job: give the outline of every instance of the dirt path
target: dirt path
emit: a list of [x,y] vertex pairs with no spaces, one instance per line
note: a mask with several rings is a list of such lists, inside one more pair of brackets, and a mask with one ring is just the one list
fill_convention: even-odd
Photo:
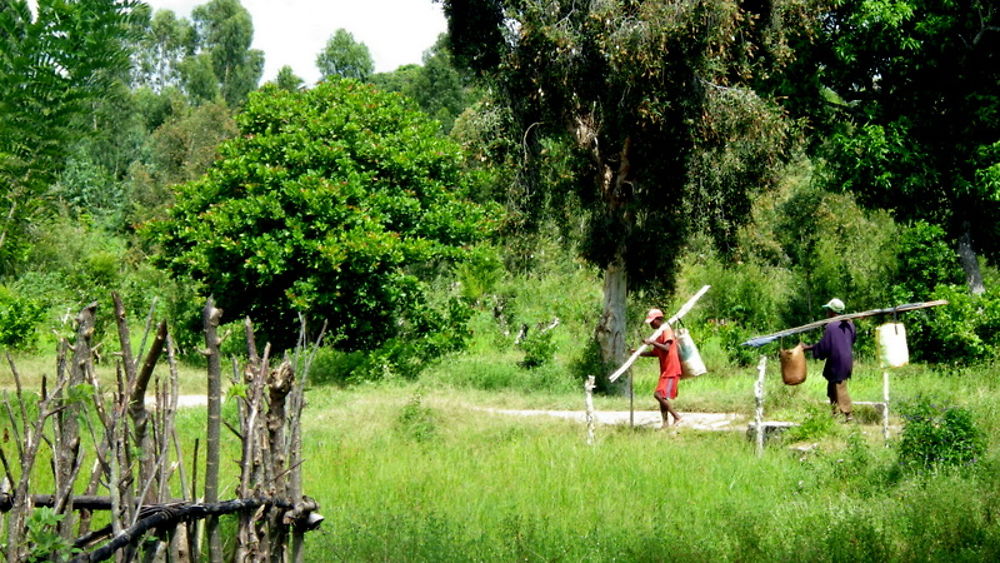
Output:
[[[679,428],[691,428],[701,430],[724,431],[745,431],[748,420],[747,416],[729,413],[701,413],[689,412],[680,414],[682,418]],[[532,410],[518,410],[486,408],[482,410],[496,414],[514,416],[547,416],[574,420],[582,423],[586,423],[586,413],[582,411]],[[596,423],[605,425],[629,424],[629,411],[595,411]],[[636,426],[649,427],[659,427],[661,423],[661,418],[658,411],[635,411],[634,416],[634,422]]]
[[[748,416],[729,413],[703,413],[689,412],[681,413],[682,419],[679,427],[717,431],[742,431],[746,429]],[[560,410],[517,410],[509,409],[477,408],[475,409],[499,415],[530,417],[535,416],[545,416],[572,420],[582,423],[586,423],[586,413],[582,411]],[[607,425],[629,425],[629,411],[595,411],[596,424]],[[659,427],[661,423],[659,411],[635,411],[634,422],[637,427]],[[178,398],[178,408],[205,406],[208,398],[204,395],[183,395]],[[149,408],[155,407],[155,398],[149,396],[145,402]]]

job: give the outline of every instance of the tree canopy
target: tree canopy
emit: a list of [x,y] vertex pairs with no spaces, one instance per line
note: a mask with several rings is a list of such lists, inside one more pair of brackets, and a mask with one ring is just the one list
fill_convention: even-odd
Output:
[[436,124],[404,104],[400,98],[352,80],[325,81],[312,90],[292,92],[268,85],[252,95],[238,119],[240,135],[222,145],[221,157],[204,178],[180,186],[169,219],[150,225],[149,232],[162,247],[156,259],[179,277],[197,279],[232,319],[245,315],[274,330],[273,343],[290,344],[279,337],[294,333],[296,311],[315,321],[327,319],[342,348],[371,350],[387,339],[420,341],[442,331],[451,313],[432,307],[426,285],[440,266],[465,260],[469,247],[490,231],[490,221],[482,208],[463,199],[471,183],[462,171],[460,153],[454,144],[436,135]]
[[[800,7],[798,2],[773,2],[755,11],[736,1],[665,2],[607,1],[581,4],[546,1],[444,0],[453,54],[487,79],[516,118],[515,136],[523,141],[529,157],[540,158],[544,139],[560,138],[573,145],[579,158],[571,172],[576,181],[571,183],[585,209],[588,227],[582,254],[605,271],[605,313],[597,332],[605,359],[613,361],[622,358],[625,302],[628,287],[653,283],[670,288],[678,251],[691,231],[706,229],[723,248],[730,246],[754,193],[772,182],[794,136],[780,106],[753,89],[753,80],[777,71],[792,58],[786,46],[798,20],[787,16]],[[544,183],[527,178],[538,183],[535,192],[546,190]]]
[[342,28],[337,30],[330,38],[324,48],[317,56],[316,65],[324,78],[336,77],[349,78],[365,81],[371,76],[374,70],[374,63],[367,45],[356,41],[351,33]]
[[1000,6],[989,0],[879,0],[862,2],[835,2],[825,13],[815,40],[790,71],[786,91],[795,110],[807,116],[829,142],[818,144],[828,163],[830,185],[851,191],[866,205],[892,210],[902,221],[924,220],[943,227],[959,249],[971,286],[982,288],[974,249],[994,260],[1000,255]]

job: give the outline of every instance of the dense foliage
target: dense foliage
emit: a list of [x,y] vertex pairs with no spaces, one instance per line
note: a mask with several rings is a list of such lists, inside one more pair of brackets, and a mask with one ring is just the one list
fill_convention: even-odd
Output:
[[4,218],[0,233],[0,265],[10,268],[10,263],[22,250],[24,230],[39,202],[39,197],[58,174],[81,135],[80,120],[89,110],[89,103],[105,94],[114,80],[116,72],[127,66],[128,52],[125,47],[131,10],[136,4],[130,0],[80,0],[66,1],[40,0],[34,15],[25,0],[9,0],[0,5],[0,91],[0,187],[6,201],[0,214]]
[[290,92],[270,86],[252,95],[239,119],[240,136],[222,145],[221,158],[204,178],[181,186],[169,219],[151,225],[149,231],[162,246],[157,260],[179,277],[200,281],[206,295],[212,294],[231,320],[247,314],[268,331],[274,342],[289,343],[284,337],[294,333],[296,311],[315,321],[327,320],[341,347],[372,349],[384,342],[404,342],[432,336],[446,329],[458,310],[433,308],[427,284],[444,266],[465,260],[470,246],[491,230],[485,210],[464,200],[471,181],[461,172],[461,158],[454,144],[436,136],[436,125],[404,104],[402,99],[351,80],[330,80],[309,91]]
[[323,78],[351,78],[364,81],[374,72],[374,63],[368,47],[364,44],[356,41],[351,33],[341,28],[336,31],[316,58],[316,66],[320,71]]
[[830,187],[851,190],[864,205],[892,209],[900,220],[922,219],[945,228],[952,248],[961,249],[970,285],[981,292],[982,282],[974,252],[995,258],[1000,250],[1000,76],[1000,8],[992,0],[873,0],[861,2],[832,2],[815,37],[790,73],[790,105],[798,109],[808,104],[811,124],[827,134],[815,136],[820,153],[826,157],[831,171]]
[[[794,144],[794,129],[777,102],[755,91],[753,79],[780,71],[791,58],[784,39],[797,35],[802,18],[784,17],[798,9],[798,2],[783,2],[756,9],[728,0],[674,3],[622,1],[586,3],[450,0],[444,1],[455,56],[485,77],[498,92],[497,101],[510,109],[514,125],[507,133],[523,143],[527,167],[521,178],[535,195],[525,206],[534,213],[543,213],[542,202],[567,200],[536,195],[564,187],[574,190],[587,226],[580,252],[590,262],[605,270],[606,306],[596,331],[606,361],[623,357],[623,319],[626,291],[649,285],[672,288],[679,250],[696,231],[708,232],[720,248],[731,252],[737,227],[746,220],[754,195],[774,184],[779,166]],[[571,146],[574,156],[562,170],[571,181],[552,184],[542,175],[551,145]]]

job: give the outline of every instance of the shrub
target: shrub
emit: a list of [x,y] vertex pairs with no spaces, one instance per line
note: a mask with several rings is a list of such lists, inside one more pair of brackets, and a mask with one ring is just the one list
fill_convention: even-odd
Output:
[[43,319],[43,308],[41,304],[34,300],[17,295],[5,286],[0,286],[0,345],[8,346],[14,348],[29,348],[37,342],[37,334],[36,327]]
[[836,426],[836,422],[829,408],[825,406],[815,405],[809,405],[807,416],[799,426],[791,428],[786,435],[787,439],[792,441],[809,440],[819,438],[830,434]]
[[555,353],[555,345],[552,338],[552,331],[534,330],[536,331],[529,331],[525,338],[520,342],[519,346],[525,355],[519,366],[526,368],[531,369],[543,366],[552,361]]
[[988,288],[986,292],[978,296],[970,294],[964,286],[940,285],[930,297],[934,299],[944,299],[948,301],[948,305],[908,314],[906,320],[908,324],[907,331],[914,359],[920,361],[966,364],[995,358],[1000,340],[1000,291],[994,287]]
[[922,471],[941,466],[968,465],[976,462],[986,450],[984,433],[975,425],[971,411],[964,408],[953,406],[939,407],[926,398],[922,396],[900,407],[904,420],[904,427],[898,447],[898,462],[905,469]]
[[899,243],[898,256],[899,267],[895,276],[896,280],[895,295],[904,300],[921,300],[928,299],[938,285],[945,284],[957,285],[963,283],[964,277],[957,254],[947,243],[944,230],[938,226],[919,221],[902,230]]
[[364,360],[364,352],[347,352],[328,347],[322,347],[317,352],[310,367],[309,382],[316,384],[341,384],[346,383],[351,374]]

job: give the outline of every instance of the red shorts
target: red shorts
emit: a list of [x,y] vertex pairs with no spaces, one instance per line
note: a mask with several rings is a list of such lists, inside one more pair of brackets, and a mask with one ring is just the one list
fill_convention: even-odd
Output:
[[679,377],[668,377],[660,376],[655,392],[668,399],[673,399],[677,397],[678,393],[678,387]]

